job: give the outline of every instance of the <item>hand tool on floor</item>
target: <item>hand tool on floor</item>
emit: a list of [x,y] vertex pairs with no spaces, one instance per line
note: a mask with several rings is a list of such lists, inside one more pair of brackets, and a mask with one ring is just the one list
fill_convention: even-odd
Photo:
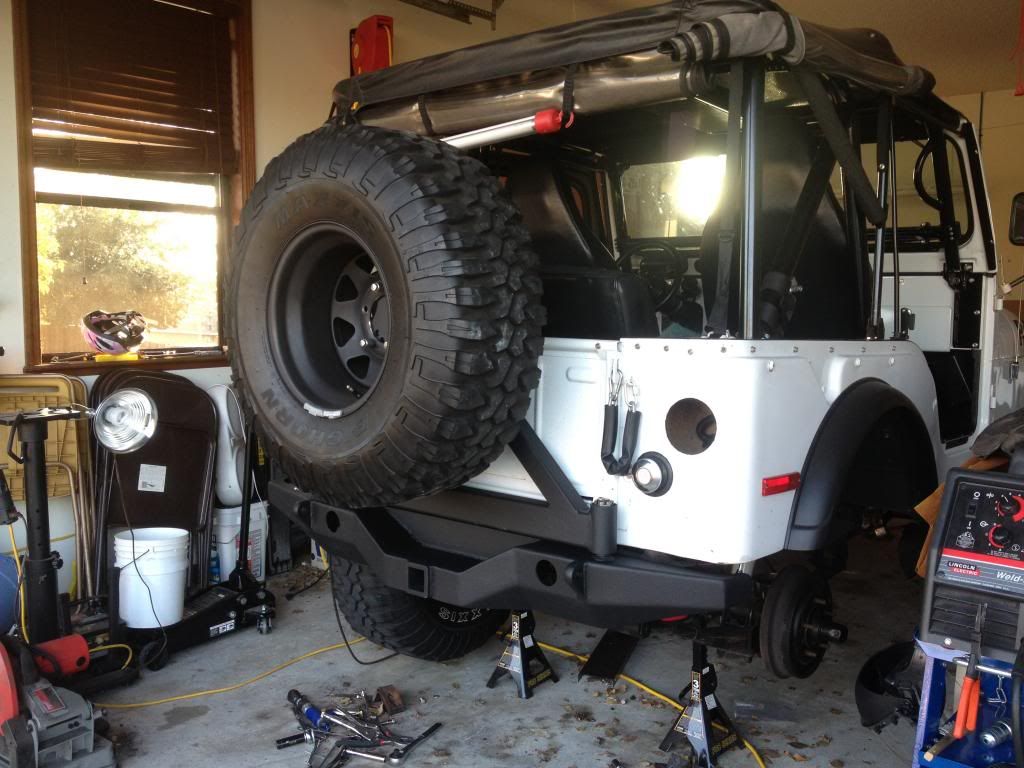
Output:
[[[338,708],[321,709],[298,690],[291,689],[286,696],[303,730],[301,734],[290,735],[276,741],[276,748],[281,749],[303,743],[314,744],[309,764],[310,768],[332,768],[343,765],[349,756],[377,762],[401,763],[412,749],[439,729],[443,723],[435,723],[417,737],[406,737],[391,732],[386,726],[393,724],[395,719],[382,720],[372,716],[366,706],[366,695],[362,695],[364,706],[346,710]],[[380,747],[395,747],[388,755],[365,751]]]
[[432,725],[421,734],[403,746],[393,750],[387,758],[389,763],[396,764],[402,762],[411,750],[430,736],[442,727],[442,722],[437,722]]

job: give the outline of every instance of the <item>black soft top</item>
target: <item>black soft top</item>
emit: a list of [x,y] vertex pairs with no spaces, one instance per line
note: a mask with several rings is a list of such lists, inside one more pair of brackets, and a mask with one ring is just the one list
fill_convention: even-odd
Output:
[[334,90],[334,101],[343,112],[353,108],[412,98],[482,82],[536,71],[563,68],[624,54],[661,49],[688,63],[754,56],[775,56],[792,65],[801,63],[820,73],[844,78],[870,89],[901,95],[919,94],[931,90],[935,80],[926,69],[903,64],[884,35],[871,29],[834,29],[799,20],[769,0],[676,0],[607,16],[584,20],[419,59],[341,81]]

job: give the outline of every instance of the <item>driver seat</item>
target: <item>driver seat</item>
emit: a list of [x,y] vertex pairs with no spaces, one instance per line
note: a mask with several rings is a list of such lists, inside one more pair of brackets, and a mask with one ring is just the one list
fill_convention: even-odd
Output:
[[556,175],[556,162],[547,158],[530,158],[510,167],[505,188],[522,215],[523,223],[530,234],[534,250],[538,252],[547,318],[545,337],[609,339],[657,337],[659,333],[657,318],[647,286],[639,277],[616,267],[613,256],[600,238],[585,225],[570,192]]

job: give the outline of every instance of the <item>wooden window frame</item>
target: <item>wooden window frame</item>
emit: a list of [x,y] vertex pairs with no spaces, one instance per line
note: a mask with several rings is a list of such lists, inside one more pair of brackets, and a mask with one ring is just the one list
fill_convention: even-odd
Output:
[[[225,350],[200,355],[186,354],[121,362],[70,361],[66,362],[42,362],[41,350],[38,263],[35,208],[37,201],[35,189],[32,140],[31,76],[29,58],[28,0],[12,0],[15,88],[15,109],[17,128],[18,178],[20,208],[22,287],[26,359],[23,372],[45,372],[71,374],[95,374],[118,368],[140,368],[157,370],[222,367],[229,363]],[[236,225],[243,205],[256,181],[254,101],[253,96],[252,19],[251,0],[226,0],[239,9],[233,20],[238,81],[237,129],[239,137],[238,173],[230,179],[222,210],[226,210],[229,228]],[[225,274],[227,247],[219,248],[218,285]],[[218,323],[223,331],[223,307],[218,294]],[[229,243],[229,233],[225,233],[224,242]]]

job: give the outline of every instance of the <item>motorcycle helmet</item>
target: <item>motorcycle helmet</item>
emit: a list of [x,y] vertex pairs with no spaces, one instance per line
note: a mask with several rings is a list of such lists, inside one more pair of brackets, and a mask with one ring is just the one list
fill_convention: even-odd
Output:
[[82,335],[89,347],[98,353],[119,354],[136,351],[142,345],[146,328],[146,321],[141,313],[133,310],[111,313],[99,309],[85,315],[81,322]]

